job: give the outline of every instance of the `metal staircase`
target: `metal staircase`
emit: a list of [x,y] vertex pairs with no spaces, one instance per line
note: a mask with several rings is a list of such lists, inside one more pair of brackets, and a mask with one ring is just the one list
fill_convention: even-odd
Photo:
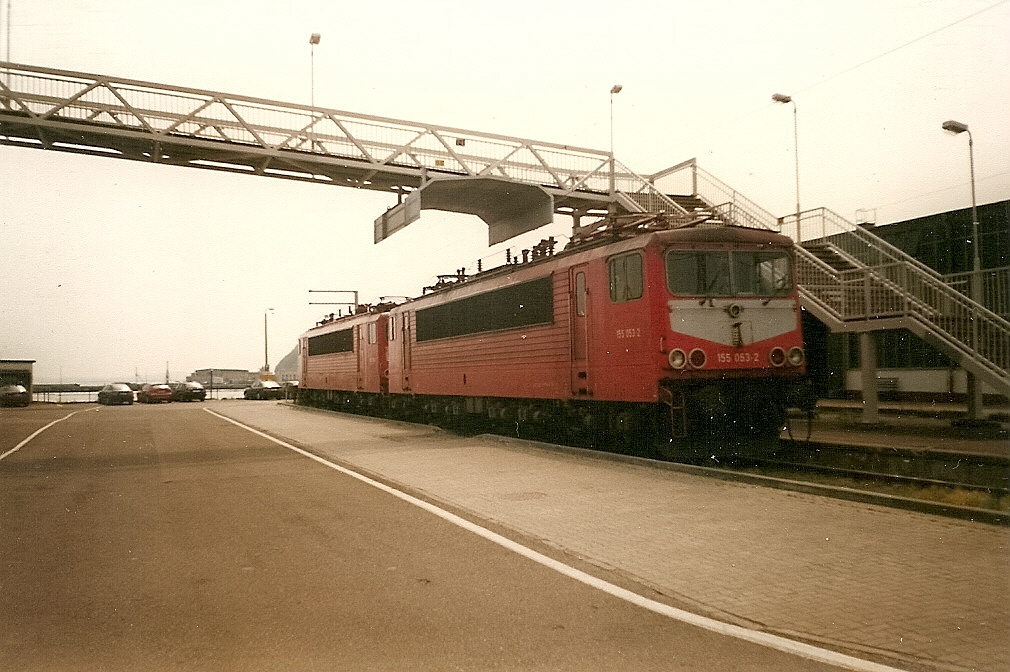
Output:
[[948,355],[962,367],[1003,394],[1010,394],[1010,322],[951,286],[943,276],[876,236],[826,209],[817,209],[801,213],[798,228],[795,216],[783,220],[784,230],[798,232],[797,273],[803,305],[834,331],[862,333],[884,329],[905,328]]

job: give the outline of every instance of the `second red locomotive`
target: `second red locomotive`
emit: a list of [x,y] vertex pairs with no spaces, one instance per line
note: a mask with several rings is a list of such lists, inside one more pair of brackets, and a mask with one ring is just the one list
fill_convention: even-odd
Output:
[[512,263],[471,276],[461,274],[430,293],[398,305],[384,304],[321,324],[300,336],[300,404],[415,418],[482,418],[500,423],[502,431],[528,433],[603,447],[653,447],[682,439],[735,443],[776,438],[785,418],[785,400],[806,373],[790,238],[772,232],[731,226],[656,229],[654,221],[647,227],[612,227],[558,254],[541,247],[526,263]]

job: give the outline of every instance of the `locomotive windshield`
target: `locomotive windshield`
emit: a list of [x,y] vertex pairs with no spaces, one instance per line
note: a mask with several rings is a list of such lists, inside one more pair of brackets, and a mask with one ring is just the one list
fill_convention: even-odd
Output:
[[789,255],[784,251],[700,251],[670,250],[666,257],[667,284],[671,294],[679,296],[727,297],[738,296],[781,296],[789,294],[793,286]]

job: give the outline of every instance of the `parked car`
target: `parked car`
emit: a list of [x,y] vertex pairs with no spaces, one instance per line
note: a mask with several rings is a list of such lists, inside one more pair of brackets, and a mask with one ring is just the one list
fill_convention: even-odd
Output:
[[170,384],[172,392],[172,401],[204,401],[206,398],[206,390],[199,382],[185,382],[183,383],[174,383]]
[[151,403],[170,402],[172,399],[172,390],[170,386],[162,383],[163,384],[145,384],[137,394],[137,401],[141,403]]
[[132,405],[134,401],[134,393],[131,387],[125,383],[111,383],[103,387],[98,393],[98,403],[107,405],[122,404]]
[[284,391],[281,385],[275,381],[255,381],[249,388],[245,389],[243,394],[245,399],[255,399],[259,400],[270,399],[282,399],[284,396]]
[[23,385],[17,384],[0,386],[0,406],[20,406],[27,407],[32,401],[30,392]]

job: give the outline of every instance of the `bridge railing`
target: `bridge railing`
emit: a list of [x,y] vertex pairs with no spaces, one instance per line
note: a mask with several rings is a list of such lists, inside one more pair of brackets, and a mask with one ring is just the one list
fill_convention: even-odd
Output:
[[[0,122],[21,119],[38,122],[70,122],[153,136],[165,142],[192,140],[226,142],[274,151],[329,156],[384,167],[460,176],[495,176],[548,187],[562,191],[587,191],[610,194],[614,185],[611,156],[608,152],[310,106],[161,84],[10,63],[0,61]],[[626,170],[622,178],[632,183],[635,176]]]
[[770,213],[737,191],[698,166],[696,159],[693,158],[644,178],[652,185],[662,184],[663,192],[695,196],[709,205],[723,221],[740,226],[777,231],[781,230],[780,222]]
[[[121,155],[133,159],[235,170],[376,189],[413,189],[438,176],[493,177],[546,187],[556,197],[572,196],[590,211],[616,201],[633,209],[662,210],[676,218],[693,217],[651,181],[616,161],[610,152],[401,120],[294,103],[288,103],[163,84],[5,62],[0,62],[0,144],[40,145],[52,149]],[[699,168],[693,160],[681,165],[691,173],[691,191],[670,193],[700,195],[724,220],[745,226],[775,228],[775,219]],[[323,164],[358,169],[355,173],[325,171]],[[82,130],[80,145],[66,140]]]

